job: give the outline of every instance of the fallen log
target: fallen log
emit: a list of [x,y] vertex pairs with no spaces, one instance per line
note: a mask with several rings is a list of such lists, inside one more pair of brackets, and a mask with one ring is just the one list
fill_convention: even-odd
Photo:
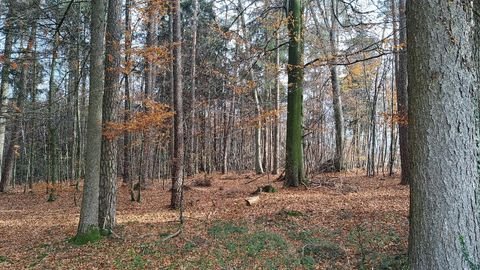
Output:
[[260,196],[256,195],[258,196],[254,196],[246,198],[245,200],[247,204],[247,206],[251,206],[255,204],[260,200]]

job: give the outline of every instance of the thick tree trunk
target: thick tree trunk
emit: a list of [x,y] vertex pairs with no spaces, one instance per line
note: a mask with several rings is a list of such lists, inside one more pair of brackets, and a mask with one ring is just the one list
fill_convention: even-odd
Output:
[[[108,33],[106,37],[105,62],[105,79],[103,99],[103,115],[102,120],[104,124],[111,122],[116,120],[117,111],[118,95],[120,88],[120,65],[121,57],[119,45],[121,41],[121,0],[109,0],[106,32]],[[99,225],[101,229],[112,230],[116,224],[116,217],[117,165],[117,139],[102,137],[100,186],[99,209]]]
[[289,13],[288,25],[289,37],[288,72],[288,95],[287,118],[286,153],[285,186],[298,186],[304,181],[303,158],[302,140],[303,134],[303,69],[304,68],[303,59],[303,15],[302,0],[289,0]]
[[472,148],[475,143],[475,116],[474,87],[475,79],[472,46],[471,6],[468,1],[457,0],[447,1],[426,0],[424,1],[409,1],[407,15],[408,43],[409,125],[408,134],[410,161],[411,191],[409,251],[409,262],[411,270],[436,269],[476,269],[480,259],[480,214],[478,208],[479,183],[476,162],[477,157]]
[[174,120],[174,136],[173,169],[171,208],[178,209],[182,207],[183,193],[184,167],[184,132],[183,109],[183,101],[182,62],[182,56],[181,43],[182,39],[181,28],[181,11],[180,0],[174,0],[173,20],[174,62],[173,76],[174,82],[174,107],[175,111]]
[[92,0],[91,5],[92,14],[91,15],[91,29],[96,29],[91,34],[90,73],[90,92],[88,112],[86,146],[85,153],[85,177],[83,191],[83,197],[80,215],[79,225],[77,231],[77,236],[87,234],[92,230],[98,229],[99,191],[100,165],[102,130],[102,105],[104,82],[104,76],[105,24],[106,0]]

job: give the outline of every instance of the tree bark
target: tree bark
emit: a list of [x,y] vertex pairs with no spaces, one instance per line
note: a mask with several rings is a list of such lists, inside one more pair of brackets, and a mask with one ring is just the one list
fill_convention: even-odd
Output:
[[279,126],[280,124],[279,119],[280,109],[279,105],[280,101],[280,59],[279,36],[279,30],[277,30],[275,34],[275,82],[274,89],[275,87],[274,98],[274,105],[275,113],[272,134],[273,132],[273,162],[272,167],[273,165],[272,172],[274,174],[278,174],[279,164],[279,153],[280,139]]
[[[126,0],[125,3],[125,40],[125,66],[128,67],[130,66],[132,35],[131,29],[130,12],[131,0]],[[123,161],[123,183],[132,183],[131,174],[131,156],[130,135],[127,131],[124,134],[124,139],[123,152],[124,156]],[[124,76],[125,84],[124,119],[124,123],[128,122],[130,117],[130,71],[131,70],[127,69]]]
[[285,185],[295,187],[300,185],[304,180],[302,139],[303,135],[303,70],[304,66],[303,61],[303,15],[302,0],[289,0],[288,11],[289,17],[288,22],[289,42],[288,65],[288,93],[287,116],[286,154]]
[[18,144],[23,118],[23,104],[25,99],[27,88],[28,74],[30,65],[29,61],[35,40],[36,26],[35,22],[32,27],[27,47],[21,63],[20,82],[20,86],[17,91],[16,96],[16,105],[17,113],[13,114],[13,124],[11,130],[11,138],[6,152],[1,175],[0,192],[6,191],[8,184],[12,182],[12,176],[14,169],[16,157],[16,152],[20,150]]
[[182,207],[183,193],[184,167],[184,137],[183,104],[182,59],[181,40],[182,42],[181,25],[181,11],[180,0],[174,0],[173,20],[174,66],[173,72],[174,86],[174,107],[175,111],[174,120],[174,141],[173,164],[172,194],[171,199],[171,208],[178,209]]
[[[2,66],[1,75],[0,93],[1,97],[0,108],[0,175],[2,174],[1,169],[3,166],[3,156],[5,145],[6,122],[8,100],[8,96],[10,65],[13,41],[13,24],[12,20],[13,12],[13,1],[9,1],[9,7],[7,15],[5,19],[5,25],[4,30],[5,34],[4,53],[3,51],[4,62]],[[2,186],[0,189],[3,192],[6,188],[6,182],[2,179],[0,179],[0,185]]]
[[198,21],[199,5],[198,0],[193,0],[193,15],[192,38],[192,44],[191,61],[192,65],[191,70],[191,107],[190,122],[191,120],[190,129],[190,148],[188,162],[188,174],[193,175],[197,173],[198,153],[198,140],[196,134],[197,125],[196,120],[196,89],[197,85],[196,83],[197,69],[196,65],[197,43]]
[[406,17],[405,12],[406,4],[406,0],[399,0],[399,46],[400,46],[398,54],[398,72],[396,75],[397,99],[398,114],[402,120],[399,124],[399,138],[400,150],[401,172],[402,170],[401,179],[401,184],[409,184],[409,179],[410,179],[408,163],[409,152],[408,147],[409,147],[408,138],[408,99],[407,76],[407,40]]
[[91,32],[90,74],[90,93],[88,111],[87,130],[85,156],[85,177],[83,191],[83,197],[80,215],[79,225],[77,231],[77,236],[80,236],[98,228],[99,192],[100,164],[102,132],[102,105],[104,82],[104,78],[105,24],[106,0],[92,0],[91,5],[91,28],[96,30]]
[[471,7],[469,1],[456,0],[448,1],[424,0],[426,1],[408,1],[407,14],[408,45],[409,125],[408,134],[410,161],[409,159],[411,182],[409,253],[409,262],[411,270],[430,269],[477,269],[480,258],[480,214],[478,210],[478,193],[479,184],[476,163],[477,155],[471,148],[475,143],[475,115],[474,88],[475,80],[472,45]]
[[[105,79],[103,99],[103,115],[102,120],[104,124],[111,122],[116,120],[117,111],[118,95],[120,88],[120,66],[121,56],[120,52],[121,32],[121,0],[109,0],[108,9],[106,33],[105,66]],[[116,224],[116,218],[117,164],[117,140],[114,138],[107,138],[103,135],[102,139],[101,160],[100,166],[101,171],[100,178],[99,217],[99,227],[106,230],[112,230]]]
[[[343,155],[344,149],[344,121],[342,105],[341,92],[337,68],[336,64],[331,64],[329,68],[332,87],[333,106],[334,110],[335,130],[335,145],[336,145],[334,161],[334,166],[336,171],[341,171],[343,168],[344,159]],[[337,53],[337,36],[338,26],[337,19],[335,15],[336,10],[335,5],[335,1],[333,0],[331,2],[331,23],[329,32],[330,50],[333,58]]]
[[[257,174],[263,174],[264,170],[262,162],[262,152],[261,137],[262,133],[261,113],[261,108],[258,91],[258,87],[255,87],[253,91],[253,96],[255,103],[255,108],[258,119],[255,124],[254,143],[255,141],[255,170]],[[244,13],[242,13],[239,15],[241,20],[241,25],[245,40],[249,41],[250,39],[249,34],[247,30],[245,18]],[[251,82],[255,82],[255,78],[253,68],[249,66],[248,75],[249,73],[249,79]],[[251,58],[251,52],[250,54],[251,47],[247,41],[245,49],[246,56],[247,60]],[[243,6],[240,0],[238,2],[239,12],[243,11]]]

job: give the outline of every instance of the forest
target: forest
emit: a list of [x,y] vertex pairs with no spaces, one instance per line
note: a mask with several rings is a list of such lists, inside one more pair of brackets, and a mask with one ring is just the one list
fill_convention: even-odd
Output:
[[480,270],[480,0],[51,0],[0,0],[0,269],[319,269]]

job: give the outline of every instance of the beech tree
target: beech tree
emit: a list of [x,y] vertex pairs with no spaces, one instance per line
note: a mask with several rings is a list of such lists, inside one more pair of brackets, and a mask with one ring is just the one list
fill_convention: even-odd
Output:
[[91,34],[90,71],[90,93],[89,97],[86,144],[85,165],[85,177],[83,191],[83,198],[81,207],[79,225],[77,231],[77,237],[87,234],[99,229],[99,225],[98,221],[99,215],[99,189],[102,131],[102,105],[104,85],[105,34],[106,4],[106,0],[92,0],[91,5],[91,29],[95,29]]
[[480,260],[480,214],[478,210],[478,192],[479,184],[476,164],[477,154],[473,148],[476,136],[474,127],[476,106],[475,89],[475,72],[472,51],[472,8],[469,2],[459,0],[443,1],[426,0],[424,1],[409,1],[407,9],[407,22],[409,106],[409,125],[408,132],[411,184],[409,254],[410,269],[473,269]]
[[302,126],[303,122],[303,34],[303,14],[302,0],[289,0],[288,7],[288,21],[289,41],[288,64],[287,70],[288,72],[288,95],[287,118],[286,151],[285,180],[285,185],[295,187],[300,185],[304,181],[303,160],[303,149],[302,142],[303,130]]

